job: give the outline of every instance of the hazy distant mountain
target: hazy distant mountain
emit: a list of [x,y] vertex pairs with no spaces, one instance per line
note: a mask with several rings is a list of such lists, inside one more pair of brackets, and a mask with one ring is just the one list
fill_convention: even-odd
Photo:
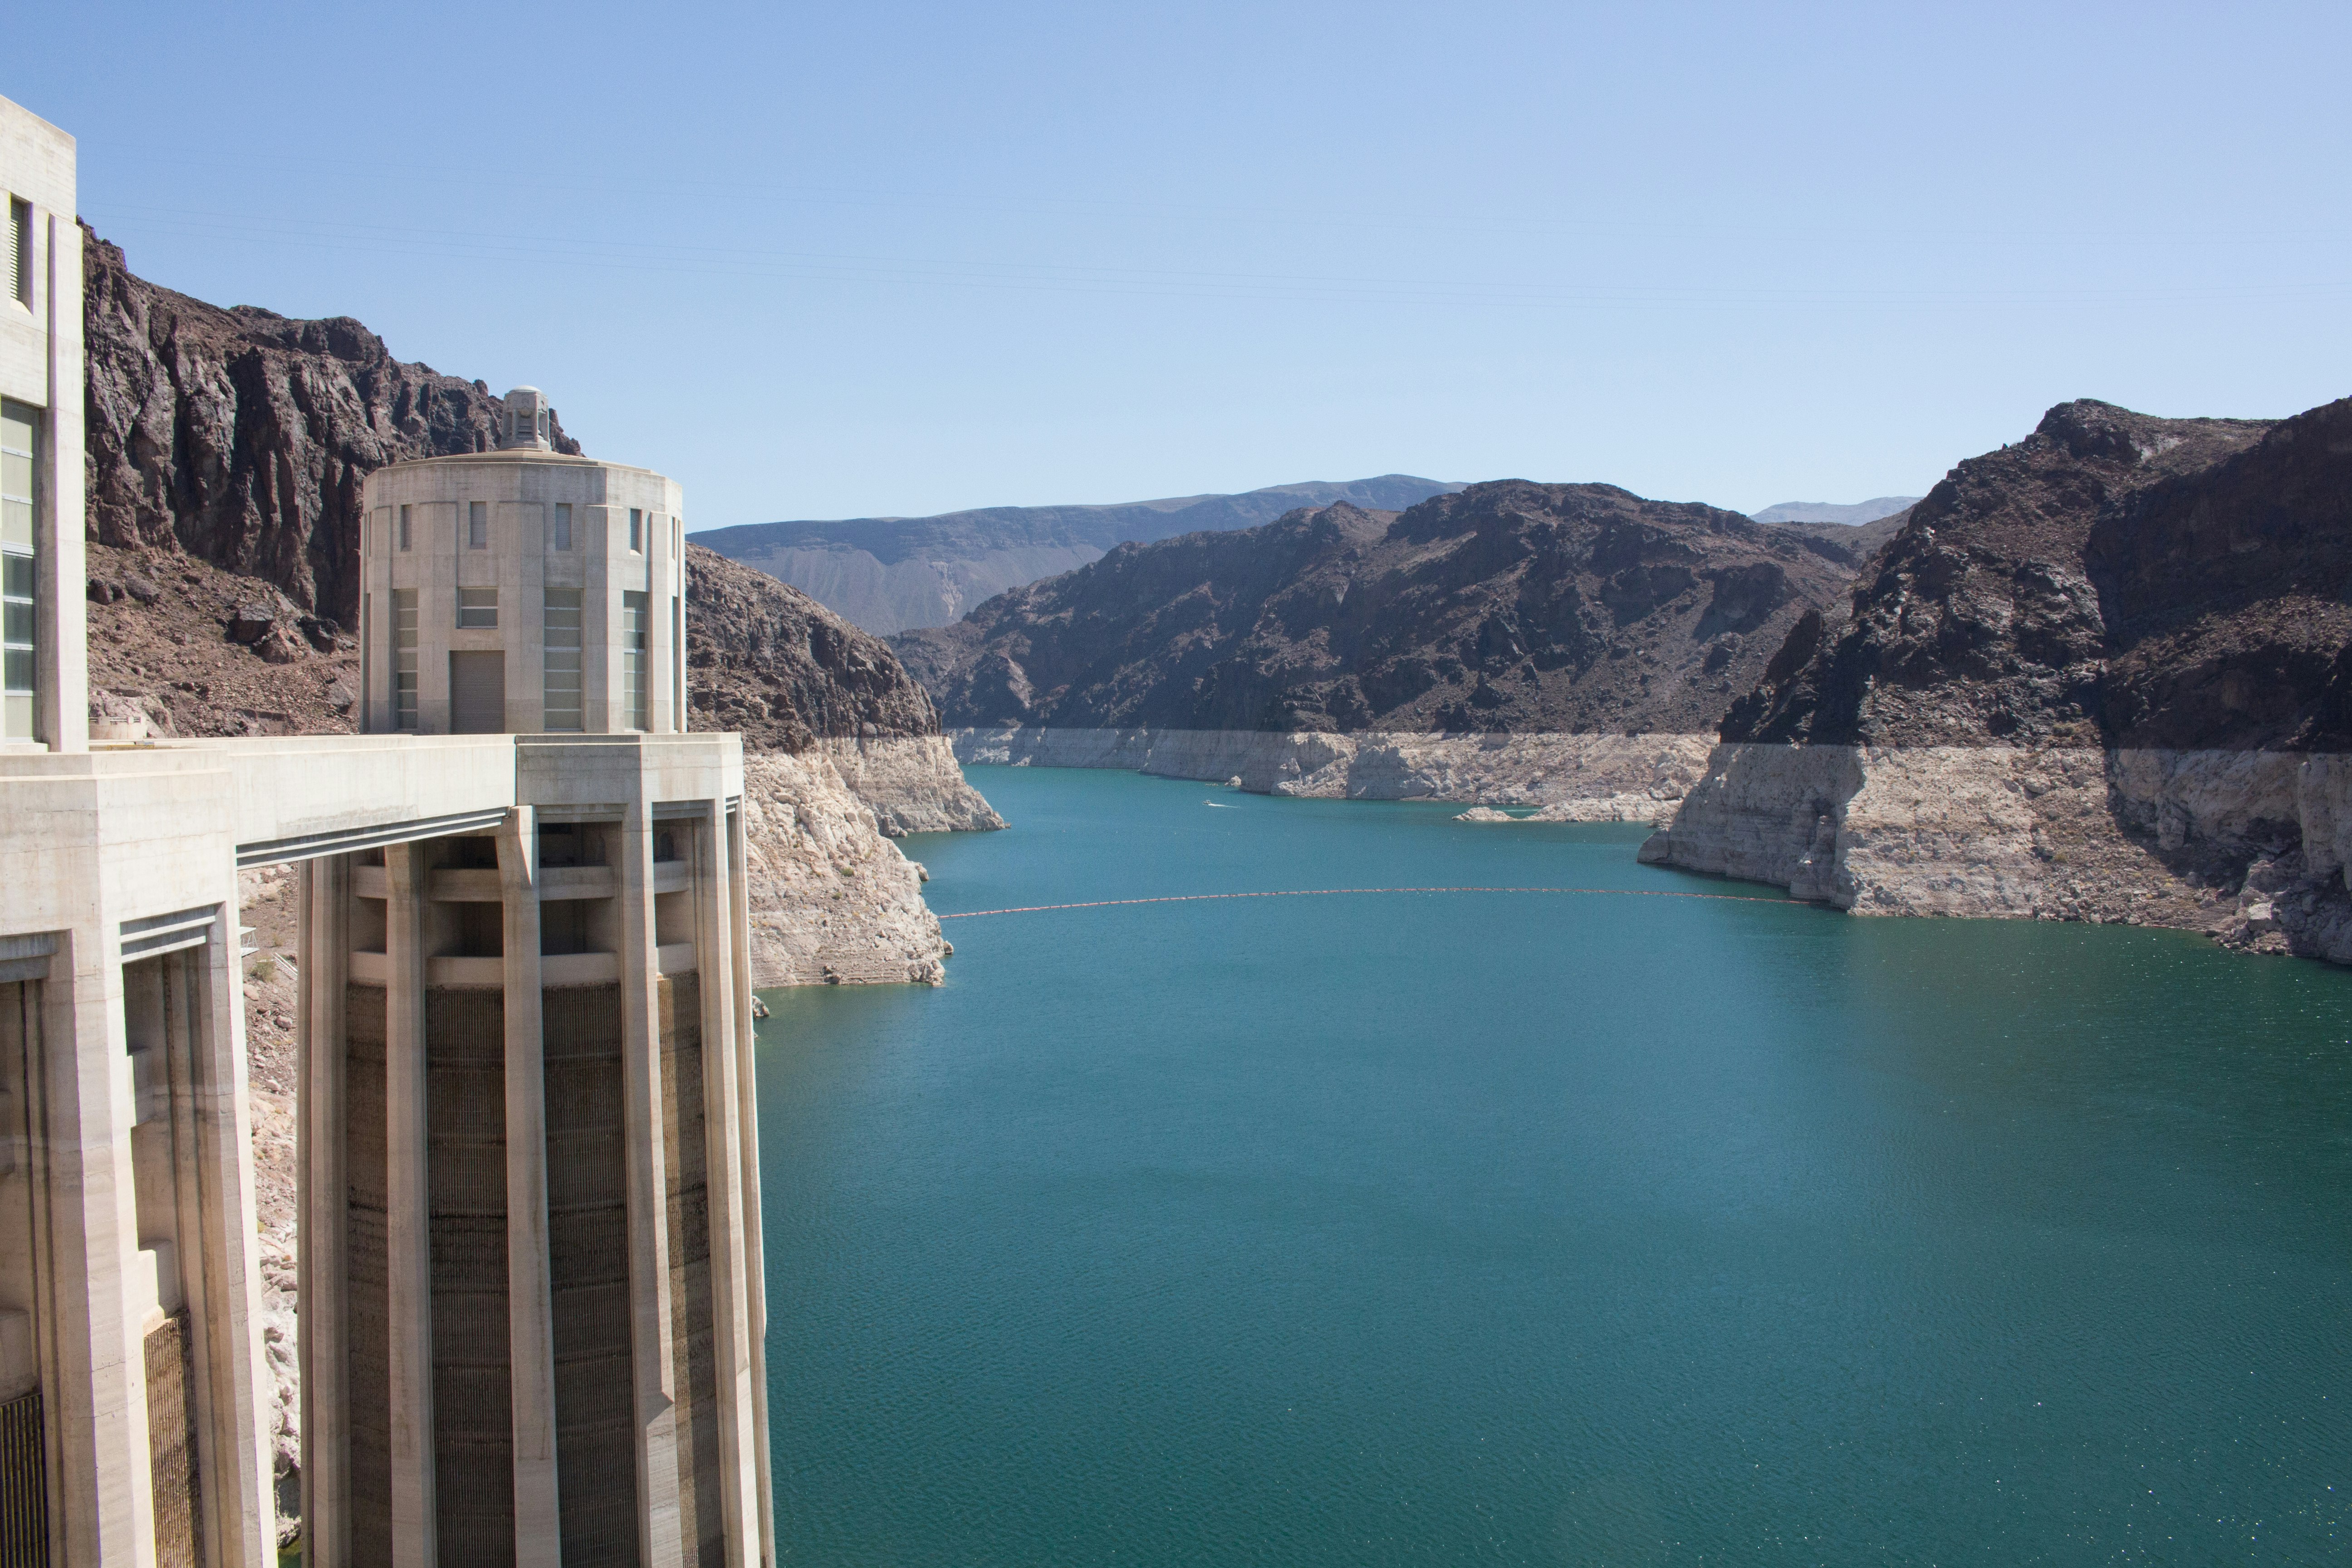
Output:
[[1797,501],[1776,503],[1751,515],[1755,521],[1769,523],[1817,522],[1853,525],[1866,524],[1911,507],[1920,498],[1890,496],[1851,504]]
[[1091,563],[1121,542],[1150,542],[1198,531],[1226,531],[1261,525],[1302,506],[1320,507],[1341,501],[1370,510],[1396,511],[1463,486],[1393,473],[1357,481],[1297,483],[1226,495],[1213,494],[1114,504],[975,509],[929,517],[781,521],[709,531],[693,535],[694,542],[790,583],[867,631],[879,635],[953,623],[971,608],[996,595]]

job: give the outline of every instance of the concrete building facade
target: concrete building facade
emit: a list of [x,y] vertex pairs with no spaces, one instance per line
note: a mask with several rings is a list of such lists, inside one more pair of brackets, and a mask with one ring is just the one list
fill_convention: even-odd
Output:
[[679,486],[653,471],[553,452],[551,410],[536,387],[509,391],[499,449],[393,465],[368,477],[363,492],[362,640],[364,730],[370,732],[675,732],[684,728],[684,538]]
[[84,584],[83,346],[80,236],[76,217],[76,145],[72,136],[0,98],[0,195],[6,201],[6,230],[0,237],[0,748],[37,745],[79,751],[87,733],[87,663],[79,630]]
[[[312,1565],[772,1562],[740,738],[681,732],[663,613],[683,646],[682,574],[648,518],[676,525],[678,487],[657,475],[552,454],[543,398],[518,388],[500,452],[390,468],[370,484],[367,735],[89,745],[81,593],[80,306],[69,138],[0,101],[0,183],[24,208],[37,277],[21,319],[0,303],[0,386],[23,419],[29,525],[7,538],[33,580],[23,728],[0,747],[0,1565],[267,1565],[276,1558],[236,913],[239,867],[299,866],[299,1184],[304,1542]],[[549,701],[547,594],[580,592],[578,726],[540,733],[571,704]],[[483,710],[462,657],[486,653],[508,674],[496,732],[458,729]],[[467,588],[541,612],[522,626],[458,624]],[[412,725],[392,681],[400,650],[417,654]],[[414,641],[383,617],[399,592],[418,596]],[[568,504],[576,563],[548,537]],[[410,549],[379,545],[408,507]]]

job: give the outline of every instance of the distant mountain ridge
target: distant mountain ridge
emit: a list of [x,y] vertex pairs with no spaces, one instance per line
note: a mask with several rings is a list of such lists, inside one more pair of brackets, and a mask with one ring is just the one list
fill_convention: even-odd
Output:
[[1307,481],[1232,494],[1208,494],[1123,503],[972,509],[919,518],[887,517],[749,524],[696,533],[695,542],[789,583],[876,635],[951,624],[974,605],[999,594],[1089,563],[1122,542],[1151,542],[1192,532],[1234,531],[1265,524],[1301,506],[1320,507],[1341,501],[1369,510],[1401,510],[1463,486],[1407,475],[1391,474],[1351,481]]
[[1798,619],[1833,609],[1852,579],[1853,559],[1800,529],[1779,528],[1705,505],[1651,501],[1608,485],[1542,485],[1506,479],[1443,494],[1399,514],[1341,503],[1297,509],[1261,527],[1122,545],[1089,566],[994,597],[957,624],[889,638],[903,665],[933,695],[948,725],[1297,732],[1700,733],[1713,729],[1737,693],[1750,689]]
[[1790,501],[1774,504],[1750,515],[1754,521],[1769,523],[1828,523],[1852,526],[1866,524],[1895,514],[1915,505],[1919,497],[1887,496],[1851,504],[1802,501]]

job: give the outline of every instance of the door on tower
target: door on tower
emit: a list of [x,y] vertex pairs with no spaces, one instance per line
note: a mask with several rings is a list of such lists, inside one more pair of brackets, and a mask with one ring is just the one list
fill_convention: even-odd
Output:
[[499,733],[505,731],[504,656],[502,651],[453,651],[450,655],[451,733]]

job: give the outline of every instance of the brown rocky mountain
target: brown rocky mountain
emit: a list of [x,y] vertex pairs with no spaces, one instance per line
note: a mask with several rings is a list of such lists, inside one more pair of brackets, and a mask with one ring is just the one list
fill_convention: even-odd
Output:
[[[83,227],[87,378],[86,452],[89,538],[118,549],[164,548],[269,584],[300,610],[350,626],[357,617],[357,508],[365,474],[395,460],[488,449],[502,403],[486,386],[394,358],[379,336],[349,317],[299,321],[248,305],[222,310],[130,274],[121,250]],[[558,427],[556,449],[575,454],[581,448]]]
[[688,549],[688,683],[692,728],[740,731],[748,749],[803,752],[816,740],[886,736],[936,736],[941,731],[937,710],[883,640],[851,625],[803,592],[690,542]]
[[1912,509],[1899,534],[1856,579],[1843,620],[1804,617],[1725,721],[1723,741],[1643,859],[1760,880],[1858,911],[2122,921],[2205,930],[2229,946],[2352,961],[2352,399],[2279,420],[2161,419],[2087,400],[2053,407],[2026,440],[1963,462]]
[[1014,723],[1083,730],[1138,726],[1195,731],[1687,732],[1712,729],[1735,694],[1753,684],[1797,617],[1833,602],[1852,573],[1847,548],[1704,505],[1650,501],[1612,487],[1502,480],[1433,498],[1398,514],[1339,505],[1297,510],[1258,528],[1121,546],[1087,567],[997,596],[953,626],[901,634],[891,644],[955,726]]
[[2315,723],[2349,630],[2342,596],[2352,574],[2345,525],[2352,405],[2336,403],[2285,422],[2156,418],[2088,400],[2054,406],[2026,440],[1963,462],[1906,514],[1900,533],[1855,584],[1844,626],[1800,619],[1759,683],[1727,715],[1725,740],[1877,745],[2295,745]]

